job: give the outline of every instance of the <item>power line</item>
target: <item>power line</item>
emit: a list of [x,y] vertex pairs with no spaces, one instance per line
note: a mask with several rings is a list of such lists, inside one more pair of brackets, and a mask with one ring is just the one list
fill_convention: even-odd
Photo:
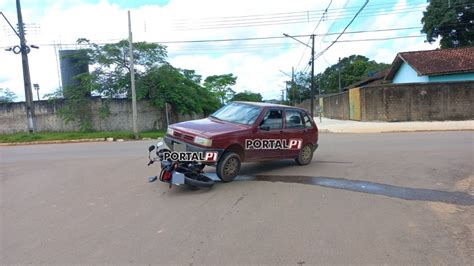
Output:
[[[245,27],[250,27],[271,26],[291,24],[298,24],[314,22],[316,21],[316,18],[313,16],[309,18],[305,17],[298,18],[276,19],[272,19],[264,21],[244,21],[233,23],[225,23],[203,24],[197,24],[195,23],[189,26],[180,26],[173,28],[176,30],[183,31],[219,29],[223,29]],[[416,9],[411,8],[407,9],[399,9],[392,11],[380,11],[366,14],[362,17],[384,16],[398,14],[404,14],[409,13],[420,12],[424,10],[424,8]],[[348,14],[338,14],[336,15],[331,15],[326,18],[326,20],[338,20],[353,17]]]
[[[410,35],[406,36],[398,36],[379,38],[356,39],[340,40],[336,41],[339,43],[362,42],[369,41],[383,41],[396,39],[415,38],[426,37],[426,35]],[[221,49],[214,47],[215,48],[201,49],[196,48],[192,49],[187,49],[183,50],[179,49],[172,53],[173,56],[180,55],[204,55],[210,53],[207,51],[220,52]],[[243,53],[250,53],[255,52],[255,50],[262,48],[256,47],[249,49],[242,49],[236,46],[235,49],[226,50],[225,52],[226,54]],[[283,50],[288,48],[281,46],[276,46],[271,50]],[[305,69],[301,72],[305,72],[309,68],[310,64],[305,64]]]
[[315,60],[318,58],[333,46],[345,32],[347,29],[353,22],[366,6],[368,4],[369,0],[366,0],[366,2],[364,4],[357,13],[356,13],[352,19],[346,26],[343,30],[331,44],[320,52],[318,54],[314,60]]
[[[278,39],[284,39],[287,37],[281,36],[267,36],[263,37],[250,37],[238,38],[216,39],[190,40],[184,40],[162,41],[152,41],[148,43],[163,44],[184,44],[201,43],[224,42],[247,41],[267,40]],[[401,28],[376,29],[356,31],[346,32],[348,34],[357,34],[366,33],[383,32],[396,31],[417,29],[421,29],[423,27],[405,27]],[[108,40],[97,40],[95,41],[91,40],[91,43],[94,43],[98,45],[104,45],[111,44],[121,40],[117,39],[110,39]],[[341,32],[331,32],[333,33],[317,34],[315,36],[331,36],[341,34]],[[52,46],[57,45],[57,43],[40,43],[39,46]],[[310,37],[312,34],[303,34],[301,35],[294,35],[294,37]],[[70,45],[75,46],[73,45],[81,46],[76,43],[62,43],[60,44],[66,46]],[[0,47],[2,49],[10,47],[11,46]]]
[[[203,22],[209,21],[210,22],[235,21],[250,20],[254,19],[267,18],[284,17],[299,16],[303,16],[307,17],[308,15],[312,16],[316,15],[318,16],[323,13],[328,9],[327,9],[297,11],[262,14],[246,15],[235,16],[219,17],[214,17],[191,19],[182,19],[176,20],[175,24],[194,23],[202,21]],[[388,7],[398,3],[399,2],[384,2],[386,3],[371,4],[367,9],[372,9]],[[351,7],[332,8],[331,11],[346,12],[350,13],[353,10],[357,10],[361,7],[357,6],[349,6]],[[423,2],[418,4],[414,4],[411,6],[422,5],[427,5]]]
[[[230,20],[226,18],[221,20],[207,21],[196,21],[190,20],[187,26],[185,22],[180,24],[175,23],[177,29],[184,30],[220,28],[243,27],[273,25],[311,22],[316,20],[319,16],[325,12],[311,13],[313,11],[300,11],[302,12],[284,13],[278,13],[283,15],[251,18],[244,18],[236,17],[237,19]],[[389,10],[381,10],[371,6],[366,8],[365,16],[374,16],[385,15],[423,11],[427,4],[418,4],[413,6],[408,6],[396,7]],[[326,20],[342,19],[348,17],[353,12],[346,8],[327,17]],[[227,17],[230,18],[235,18],[233,17]],[[297,13],[296,15],[292,13]]]
[[[407,36],[398,36],[381,38],[377,38],[359,39],[342,40],[336,41],[340,43],[355,42],[374,41],[380,41],[397,39],[412,38],[426,37],[426,35],[411,35]],[[319,55],[322,56],[322,55],[323,54]]]
[[330,2],[326,8],[323,14],[321,15],[320,19],[314,29],[312,33],[313,35],[315,32],[319,26],[325,15],[327,16],[327,14],[328,10],[332,3],[332,0],[330,0]]
[[[315,22],[319,15],[324,14],[324,12],[310,13],[314,11],[299,11],[301,12],[283,13],[278,13],[278,16],[258,17],[245,19],[246,16],[222,18],[222,20],[208,21],[198,21],[189,20],[189,22],[174,23],[176,30],[197,30],[220,29],[243,27],[273,26],[278,25]],[[426,7],[426,4],[417,4],[413,6],[396,7],[389,10],[384,10],[376,9],[372,6],[365,9],[367,12],[359,17],[388,16],[386,15],[404,14],[424,11]],[[325,20],[338,20],[352,17],[350,10],[345,9],[342,11],[326,16]],[[464,4],[458,4],[458,6],[467,6]]]
[[[330,7],[332,3],[332,0],[330,0],[330,1],[324,12],[320,18],[320,19],[314,29],[312,33],[313,35],[319,26],[325,15],[327,15],[327,12]],[[303,52],[296,66],[296,69],[298,69],[298,68],[301,63],[302,59],[303,59],[308,47],[309,47],[309,42],[311,41],[311,37],[307,42]]]

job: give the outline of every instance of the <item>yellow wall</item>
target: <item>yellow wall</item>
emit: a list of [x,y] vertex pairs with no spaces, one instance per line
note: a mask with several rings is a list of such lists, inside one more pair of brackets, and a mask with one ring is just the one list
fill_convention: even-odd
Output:
[[349,90],[349,116],[351,120],[355,120],[360,121],[361,119],[360,97],[360,89],[358,88],[354,88]]

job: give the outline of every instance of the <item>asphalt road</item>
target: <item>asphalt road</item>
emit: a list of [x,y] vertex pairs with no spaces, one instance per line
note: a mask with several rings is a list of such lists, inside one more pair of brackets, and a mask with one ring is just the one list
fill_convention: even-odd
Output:
[[227,184],[218,183],[211,189],[192,190],[185,187],[174,187],[170,190],[164,183],[147,183],[146,177],[157,173],[158,166],[147,167],[147,148],[151,141],[40,145],[0,147],[1,186],[0,264],[22,263],[86,263],[117,263],[192,264],[307,264],[471,264],[474,260],[474,176],[473,172],[474,132],[419,132],[413,133],[355,134],[320,134],[320,145],[311,165],[302,167],[289,161],[245,164],[240,180]]

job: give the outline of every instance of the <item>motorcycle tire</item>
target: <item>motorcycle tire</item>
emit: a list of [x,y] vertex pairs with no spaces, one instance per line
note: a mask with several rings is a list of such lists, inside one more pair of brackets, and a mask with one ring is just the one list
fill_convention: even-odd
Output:
[[212,187],[214,184],[214,180],[208,177],[203,175],[199,175],[197,178],[193,178],[185,176],[185,184],[194,187]]

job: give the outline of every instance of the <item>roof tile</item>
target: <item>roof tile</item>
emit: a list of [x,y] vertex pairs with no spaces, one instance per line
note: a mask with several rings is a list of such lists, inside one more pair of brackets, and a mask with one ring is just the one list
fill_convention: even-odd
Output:
[[442,49],[423,51],[402,52],[397,55],[400,57],[417,71],[418,75],[427,75],[432,76],[437,75],[459,73],[474,72],[474,46],[469,47],[448,49]]

